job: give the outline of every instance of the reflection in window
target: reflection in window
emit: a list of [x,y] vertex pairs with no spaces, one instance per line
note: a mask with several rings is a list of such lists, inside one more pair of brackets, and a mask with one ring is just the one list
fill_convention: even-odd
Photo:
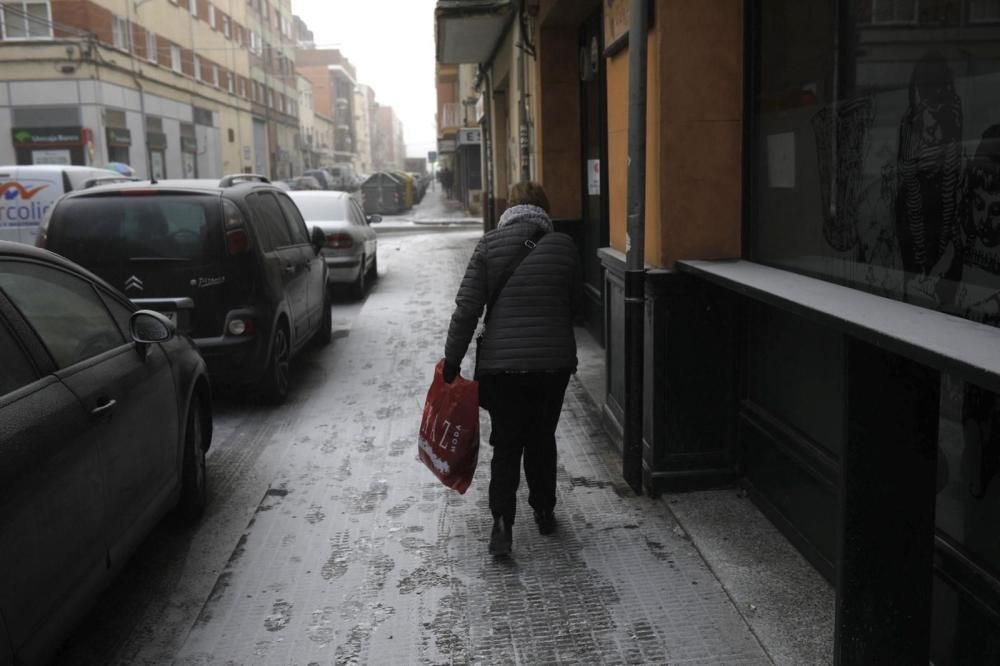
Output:
[[[753,217],[750,226],[750,259],[995,326],[1000,326],[1000,23],[1000,2],[994,0],[847,0],[838,4],[820,0],[763,0],[760,12],[759,73],[754,124]],[[951,377],[942,386],[937,517],[938,533],[978,566],[1000,577],[1000,396]],[[935,609],[935,662],[940,663],[998,663],[968,649],[1000,651],[1000,636],[990,644],[959,629],[947,636],[941,626],[968,626],[957,609],[940,604]]]
[[0,268],[0,287],[25,317],[46,346],[59,367],[64,368],[124,344],[125,339],[92,287],[80,279],[57,270],[26,263],[6,262]]

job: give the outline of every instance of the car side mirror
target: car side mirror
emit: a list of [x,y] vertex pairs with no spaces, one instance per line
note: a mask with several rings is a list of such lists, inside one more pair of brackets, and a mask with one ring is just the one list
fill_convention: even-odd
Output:
[[367,216],[367,220],[369,224],[376,224],[382,222],[382,216],[378,214],[372,214]]
[[150,310],[140,310],[135,312],[130,316],[129,323],[130,334],[134,342],[144,345],[169,341],[173,338],[176,332],[175,324],[163,314]]
[[320,227],[314,226],[311,232],[311,244],[318,255],[326,243],[326,235]]

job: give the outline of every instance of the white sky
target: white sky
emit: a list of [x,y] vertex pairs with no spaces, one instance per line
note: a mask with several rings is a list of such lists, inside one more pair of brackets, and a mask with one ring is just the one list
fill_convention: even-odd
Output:
[[436,0],[292,0],[293,13],[301,17],[313,33],[317,48],[339,48],[355,67],[359,81],[372,87],[380,104],[391,105],[402,123],[408,156],[426,157],[428,151],[436,150],[436,109],[434,25],[433,12]]

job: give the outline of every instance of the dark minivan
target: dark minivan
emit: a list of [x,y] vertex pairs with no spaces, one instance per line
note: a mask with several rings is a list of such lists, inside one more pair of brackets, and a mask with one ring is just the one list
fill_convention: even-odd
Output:
[[218,180],[184,180],[115,184],[69,194],[60,199],[41,226],[37,244],[77,262],[119,288],[140,307],[158,310],[175,321],[180,331],[190,334],[206,361],[214,383],[257,386],[271,402],[283,402],[289,389],[289,360],[312,339],[324,345],[331,339],[331,316],[325,264],[319,250],[326,239],[319,230],[310,234],[298,209],[285,193],[261,176],[239,174]]

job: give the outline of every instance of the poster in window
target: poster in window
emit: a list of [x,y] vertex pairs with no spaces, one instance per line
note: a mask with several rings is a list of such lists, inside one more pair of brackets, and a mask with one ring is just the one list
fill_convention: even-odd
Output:
[[71,165],[70,150],[62,149],[64,150],[32,150],[32,162],[36,165]]

